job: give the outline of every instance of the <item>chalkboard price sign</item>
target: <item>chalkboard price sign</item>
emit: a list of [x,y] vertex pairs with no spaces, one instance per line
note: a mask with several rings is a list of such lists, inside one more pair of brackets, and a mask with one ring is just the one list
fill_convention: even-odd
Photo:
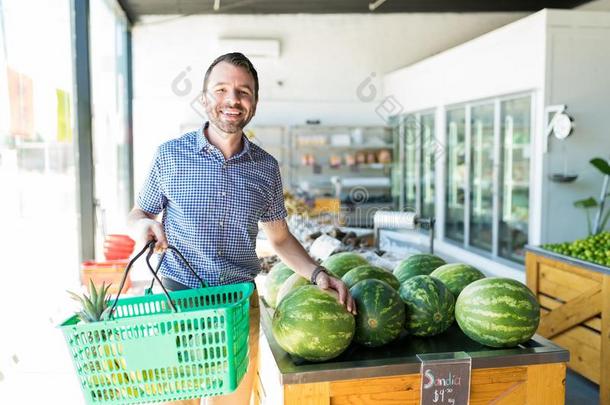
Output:
[[464,352],[456,352],[454,353],[446,353],[424,354],[417,355],[421,362],[421,405],[467,405],[469,401],[470,388],[471,358]]

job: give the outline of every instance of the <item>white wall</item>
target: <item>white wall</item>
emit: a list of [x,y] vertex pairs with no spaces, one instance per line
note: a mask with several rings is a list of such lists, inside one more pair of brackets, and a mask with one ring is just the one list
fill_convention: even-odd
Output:
[[[542,242],[561,242],[587,236],[586,216],[582,211],[573,207],[573,202],[591,196],[599,198],[603,178],[599,171],[588,163],[594,157],[610,158],[610,128],[608,121],[610,114],[610,22],[610,12],[582,13],[558,11],[549,14],[547,39],[548,45],[548,59],[545,104],[550,105],[565,104],[574,120],[574,131],[570,137],[561,142],[553,138],[548,142],[549,152],[544,155],[544,167],[542,197]],[[546,180],[549,174],[563,172],[564,164],[568,166],[568,171],[579,175],[575,182],[567,184],[558,184]]]
[[419,62],[394,71],[387,75],[384,81],[385,94],[394,96],[404,107],[406,112],[416,111],[435,107],[501,95],[543,88],[544,81],[545,43],[544,38],[544,13],[537,13]]
[[610,11],[610,0],[596,0],[577,7],[577,9],[581,10],[594,11]]
[[[437,139],[444,146],[445,126],[442,121],[445,107],[452,104],[531,90],[534,95],[532,150],[530,185],[530,216],[529,243],[534,244],[574,240],[586,236],[586,222],[583,213],[572,206],[575,200],[598,195],[603,177],[587,162],[595,156],[610,158],[610,133],[608,128],[610,83],[610,13],[566,10],[545,10],[422,61],[388,74],[384,81],[385,94],[393,96],[410,112],[437,107]],[[566,103],[570,115],[575,119],[574,135],[561,143],[551,138],[548,154],[543,152],[545,141],[543,112],[546,106]],[[562,170],[565,159],[570,171],[580,176],[573,184],[556,184],[548,181],[548,175]],[[444,185],[444,159],[437,159],[437,180]],[[437,201],[444,208],[443,188],[438,188]],[[443,224],[442,211],[438,223]],[[439,250],[443,250],[444,244],[439,242]],[[462,252],[464,261],[468,253]]]
[[[307,119],[321,118],[322,124],[384,124],[375,111],[381,99],[383,74],[425,58],[523,17],[524,13],[470,13],[466,14],[392,14],[225,16],[146,17],[133,29],[134,107],[134,164],[135,186],[137,190],[148,167],[154,148],[162,141],[178,136],[182,126],[202,122],[202,118],[190,104],[198,96],[205,69],[219,53],[216,40],[220,37],[275,38],[281,40],[281,56],[276,59],[253,58],[259,74],[261,88],[259,105],[253,125],[302,124]],[[367,77],[377,92],[372,101],[361,101],[357,95],[359,85],[364,84],[363,95],[371,95]]]

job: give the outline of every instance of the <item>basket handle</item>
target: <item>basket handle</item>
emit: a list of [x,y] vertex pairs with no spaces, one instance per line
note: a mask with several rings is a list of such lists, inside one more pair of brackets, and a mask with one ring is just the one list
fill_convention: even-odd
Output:
[[153,253],[153,248],[149,249],[149,252],[146,257],[146,262],[150,271],[151,271],[154,277],[151,281],[149,288],[145,292],[147,295],[152,293],[152,290],[155,280],[159,283],[164,290],[165,289],[160,280],[157,276],[156,276],[160,268],[162,262],[166,256],[167,250],[171,250],[177,254],[182,261],[191,272],[199,281],[201,286],[200,288],[204,288],[208,287],[207,283],[201,278],[186,259],[180,252],[180,251],[173,246],[169,244],[167,248],[162,254],[158,261],[156,269],[153,269],[150,263],[150,258]]
[[[146,257],[146,263],[153,276],[153,281],[151,284],[150,289],[151,289],[155,280],[157,280],[167,298],[168,303],[174,312],[178,312],[166,288],[164,287],[157,274],[159,270],[166,253],[165,251],[160,258],[155,271],[150,264],[150,258],[154,252],[154,248],[156,241],[152,238],[144,247],[144,248],[133,257],[128,264],[124,272],[117,295],[111,308],[108,315],[108,319],[112,319],[120,296],[127,278],[128,274],[136,260],[148,250],[148,253]],[[174,247],[170,245],[168,248],[176,252],[181,259],[187,266],[189,269],[201,283],[202,287],[207,287],[207,283],[196,273],[192,267],[180,252]]]

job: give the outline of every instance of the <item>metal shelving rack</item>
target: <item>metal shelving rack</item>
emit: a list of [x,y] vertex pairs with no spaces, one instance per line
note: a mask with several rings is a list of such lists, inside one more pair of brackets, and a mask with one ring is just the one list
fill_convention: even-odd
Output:
[[[391,178],[395,146],[391,128],[384,126],[334,126],[304,125],[289,128],[290,149],[290,188],[295,189],[302,189],[316,196],[340,197],[342,211],[351,226],[372,226],[372,216],[377,209],[388,209],[393,207],[391,192]],[[383,150],[390,154],[390,160],[380,163],[379,157]],[[358,154],[364,157],[365,163],[355,163]],[[341,185],[339,191],[338,181]]]

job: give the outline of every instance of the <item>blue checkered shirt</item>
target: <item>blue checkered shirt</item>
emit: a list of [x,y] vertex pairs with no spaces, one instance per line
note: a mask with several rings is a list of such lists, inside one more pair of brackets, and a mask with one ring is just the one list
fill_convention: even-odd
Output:
[[[180,251],[200,276],[211,286],[252,281],[261,269],[255,251],[259,221],[281,220],[286,217],[279,166],[276,159],[243,136],[243,146],[242,151],[226,160],[220,151],[207,140],[201,128],[163,144],[158,148],[151,167],[137,201],[138,206],[146,212],[156,215],[163,211],[162,219],[168,242]],[[199,287],[199,282],[174,253],[169,250],[160,270],[161,274],[192,288]]]

